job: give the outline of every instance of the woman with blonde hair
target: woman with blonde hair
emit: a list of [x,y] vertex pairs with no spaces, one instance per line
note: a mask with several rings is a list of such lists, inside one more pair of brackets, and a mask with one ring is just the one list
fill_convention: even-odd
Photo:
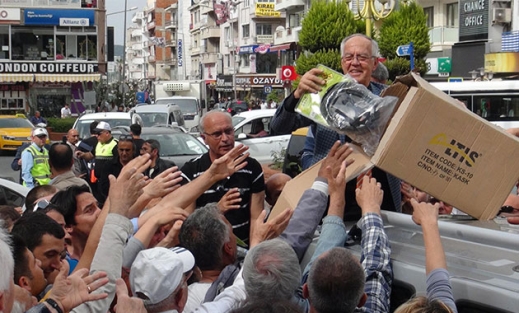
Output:
[[426,282],[427,296],[422,296],[411,299],[398,308],[394,313],[457,313],[457,309],[455,304],[446,263],[445,255],[440,236],[438,225],[438,220],[439,202],[433,205],[425,202],[418,203],[415,199],[411,199],[411,204],[414,208],[412,219],[416,224],[421,225],[424,239],[426,266],[426,272],[427,278]]

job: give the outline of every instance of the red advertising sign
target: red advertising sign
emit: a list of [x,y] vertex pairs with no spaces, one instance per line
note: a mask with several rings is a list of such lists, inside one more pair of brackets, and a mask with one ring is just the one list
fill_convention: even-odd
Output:
[[281,79],[285,81],[286,80],[294,81],[297,77],[297,74],[294,66],[282,66],[281,75]]

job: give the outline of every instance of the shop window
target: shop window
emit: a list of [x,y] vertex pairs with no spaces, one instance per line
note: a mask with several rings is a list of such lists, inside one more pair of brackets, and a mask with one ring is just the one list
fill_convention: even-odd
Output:
[[12,60],[54,60],[54,32],[53,28],[39,27],[40,28],[17,27],[12,27],[12,35],[11,39],[12,55]]
[[12,111],[19,110],[23,110],[24,108],[24,102],[23,98],[3,98],[5,99],[1,99],[0,105],[0,109],[3,111],[7,110]]
[[0,59],[8,59],[10,58],[9,49],[9,26],[0,26]]
[[256,54],[257,57],[256,62],[256,72],[259,73],[276,73],[276,66],[278,58],[277,53],[278,52],[273,52],[275,53]]

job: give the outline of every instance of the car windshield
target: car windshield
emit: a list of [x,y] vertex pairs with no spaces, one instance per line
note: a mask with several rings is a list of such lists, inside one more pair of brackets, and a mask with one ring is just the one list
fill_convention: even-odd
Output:
[[[94,119],[84,119],[82,120],[78,120],[77,124],[75,128],[76,129],[78,130],[79,136],[80,138],[84,139],[90,137],[90,124],[94,121]],[[95,119],[95,122],[96,121],[103,121],[108,123],[111,127],[112,128],[120,126],[125,126],[129,127],[131,124],[131,119],[106,119],[100,118],[102,119]]]
[[0,128],[32,128],[34,127],[32,123],[30,123],[27,119],[23,118],[3,118],[1,119],[0,120]]
[[144,128],[145,127],[150,127],[158,125],[164,125],[168,124],[168,114],[166,113],[159,113],[155,112],[145,113],[139,112],[138,114],[142,119]]
[[235,127],[242,121],[246,119],[243,117],[241,117],[236,115],[232,117],[232,125]]
[[195,99],[184,99],[179,98],[175,99],[159,99],[155,101],[155,104],[173,104],[178,105],[183,114],[196,114],[197,112],[197,103]]
[[159,142],[161,147],[160,156],[165,157],[185,155],[199,155],[207,152],[207,148],[198,140],[192,136],[187,134],[181,133],[169,133],[165,134],[142,134],[142,138],[146,140],[150,139],[154,139]]

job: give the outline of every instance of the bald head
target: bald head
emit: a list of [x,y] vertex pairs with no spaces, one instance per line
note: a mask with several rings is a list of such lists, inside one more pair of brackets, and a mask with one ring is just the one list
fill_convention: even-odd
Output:
[[70,129],[67,134],[66,137],[68,142],[74,145],[76,145],[79,140],[79,134],[77,130],[75,129]]
[[286,183],[291,180],[290,176],[283,173],[278,173],[273,175],[267,180],[266,185],[266,200],[269,205],[274,206],[282,191]]
[[73,153],[71,148],[69,145],[62,143],[58,143],[52,145],[49,150],[49,164],[52,170],[61,172],[62,171],[67,171],[71,169],[73,164]]
[[213,119],[224,116],[229,120],[232,125],[232,117],[229,113],[218,111],[209,111],[209,112],[203,115],[199,122],[199,128],[202,133],[204,132],[207,127],[212,125],[206,125],[209,124],[207,123],[212,124],[213,120]]

